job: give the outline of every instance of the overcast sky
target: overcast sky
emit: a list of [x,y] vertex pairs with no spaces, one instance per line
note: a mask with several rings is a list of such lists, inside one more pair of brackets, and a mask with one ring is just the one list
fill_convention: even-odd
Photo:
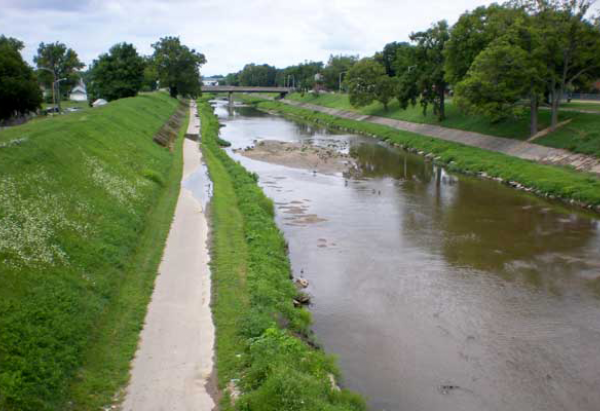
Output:
[[330,54],[348,54],[371,55],[390,41],[406,41],[411,32],[428,28],[435,21],[445,19],[451,24],[465,11],[493,1],[483,0],[226,0],[0,0],[0,34],[17,38],[25,42],[24,56],[30,63],[40,42],[62,41],[76,51],[87,65],[101,53],[105,52],[114,44],[122,41],[133,43],[141,54],[151,54],[151,43],[166,35],[179,36],[185,44],[205,54],[208,61],[202,70],[203,75],[225,74],[240,70],[246,62],[266,63],[282,67],[307,60],[326,61]]

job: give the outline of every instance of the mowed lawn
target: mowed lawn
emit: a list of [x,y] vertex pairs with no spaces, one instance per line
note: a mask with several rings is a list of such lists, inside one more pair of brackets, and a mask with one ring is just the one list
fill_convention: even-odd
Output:
[[[431,106],[425,116],[420,105],[410,106],[405,110],[401,110],[396,100],[389,104],[388,111],[384,110],[383,105],[377,102],[359,109],[352,107],[347,94],[336,94],[324,93],[317,96],[310,93],[289,95],[288,99],[329,107],[356,111],[366,115],[372,115],[386,117],[410,122],[439,125],[445,127],[481,133],[494,136],[514,139],[525,140],[529,137],[529,120],[528,115],[495,123],[490,122],[485,116],[464,114],[450,101],[446,103],[446,120],[439,122],[432,112]],[[535,141],[538,144],[559,148],[565,148],[575,152],[600,156],[600,115],[564,111],[560,115],[560,121],[571,119],[569,125]],[[546,128],[550,125],[550,110],[539,110],[539,130]]]

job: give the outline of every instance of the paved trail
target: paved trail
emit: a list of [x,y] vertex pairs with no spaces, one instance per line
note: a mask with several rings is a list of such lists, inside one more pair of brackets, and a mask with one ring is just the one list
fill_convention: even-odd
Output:
[[[137,353],[132,365],[131,378],[122,409],[128,411],[211,411],[215,405],[206,387],[213,368],[214,327],[210,309],[211,285],[208,264],[207,237],[208,227],[201,205],[186,188],[182,187],[156,282]],[[184,145],[184,164],[183,181],[199,168],[201,156],[197,142],[185,138]],[[187,133],[198,135],[200,126],[193,101],[190,108],[190,123]]]
[[286,99],[281,101],[287,104],[343,118],[369,122],[432,137],[476,147],[546,164],[571,166],[581,171],[586,171],[600,175],[600,160],[596,157],[573,153],[566,150],[548,147],[508,138],[504,138],[427,124],[416,123],[375,116],[364,115],[355,112],[321,106],[308,103],[304,103]]

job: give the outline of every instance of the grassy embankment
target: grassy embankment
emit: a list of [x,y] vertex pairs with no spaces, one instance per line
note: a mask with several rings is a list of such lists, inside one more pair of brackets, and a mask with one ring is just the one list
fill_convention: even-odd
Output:
[[[219,122],[207,101],[201,101],[198,106],[202,124],[202,149],[214,187],[210,208],[211,232],[211,268],[213,284],[213,312],[216,329],[217,372],[219,385],[225,392],[221,409],[272,411],[299,410],[325,411],[364,410],[364,403],[357,395],[345,390],[338,391],[332,384],[331,377],[338,374],[333,359],[310,345],[310,312],[293,306],[293,298],[299,294],[290,278],[291,270],[287,256],[287,246],[281,233],[275,225],[273,204],[263,193],[256,183],[257,178],[228,156],[218,145]],[[232,407],[230,400],[232,382],[242,393]]]
[[309,121],[316,122],[369,135],[399,146],[430,154],[438,163],[446,165],[449,169],[469,174],[478,174],[508,182],[517,182],[530,191],[542,196],[571,200],[600,211],[600,178],[594,175],[575,171],[567,168],[543,165],[502,154],[460,144],[441,140],[366,122],[344,119],[274,101],[270,101],[255,97],[243,95],[239,97],[249,103],[257,105],[259,109],[275,111]]
[[97,410],[113,400],[114,392],[128,380],[129,363],[133,356],[176,203],[182,167],[181,143],[186,124],[182,127],[174,153],[152,142],[153,136],[176,109],[179,102],[161,93],[116,101],[102,108],[30,123],[2,131],[0,137],[0,410]]
[[[288,99],[334,108],[359,112],[366,115],[372,115],[412,122],[430,124],[495,136],[522,140],[526,140],[529,136],[529,118],[525,116],[496,123],[492,123],[482,115],[467,115],[460,112],[457,107],[450,102],[446,102],[446,111],[447,119],[440,123],[429,109],[427,117],[423,115],[420,105],[414,107],[410,106],[405,110],[401,110],[396,100],[389,104],[389,108],[386,112],[382,105],[377,102],[363,108],[357,109],[351,106],[347,94],[321,94],[317,97],[308,92],[303,96],[298,93],[289,95]],[[560,121],[572,119],[569,124],[546,136],[535,140],[536,144],[559,148],[565,148],[578,153],[600,156],[600,116],[595,114],[569,112],[565,111],[560,116]],[[539,110],[539,130],[546,128],[550,125],[550,110]]]

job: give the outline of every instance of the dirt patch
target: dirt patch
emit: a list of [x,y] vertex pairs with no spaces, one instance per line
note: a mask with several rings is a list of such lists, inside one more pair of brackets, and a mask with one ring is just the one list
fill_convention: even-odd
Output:
[[236,152],[244,156],[252,159],[295,168],[307,169],[317,173],[329,174],[342,173],[347,171],[355,166],[354,160],[348,155],[341,153],[331,148],[320,147],[307,144],[285,142],[273,140],[264,140],[257,143],[254,147],[250,147],[242,150],[236,150]]

